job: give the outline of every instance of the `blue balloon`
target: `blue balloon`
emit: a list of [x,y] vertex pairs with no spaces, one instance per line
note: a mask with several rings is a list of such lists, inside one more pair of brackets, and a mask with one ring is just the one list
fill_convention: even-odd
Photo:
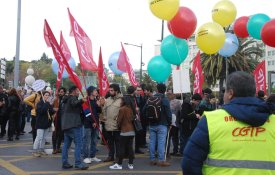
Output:
[[264,14],[258,13],[260,14],[256,14],[250,17],[247,24],[247,28],[249,35],[256,39],[262,40],[261,39],[261,31],[263,27],[266,22],[270,21],[270,17],[265,14]]
[[108,64],[113,73],[117,75],[122,75],[124,72],[118,69],[117,64],[118,59],[120,54],[120,52],[114,52],[109,58]]
[[167,62],[165,60],[161,55],[157,55],[159,56],[154,56],[149,62],[147,67],[148,73],[151,78],[152,79],[159,83],[165,82],[165,81],[169,76],[170,75],[172,70],[171,65]]
[[219,51],[219,54],[223,56],[224,57],[229,57],[233,55],[237,52],[239,45],[239,43],[238,39],[235,34],[230,33],[226,33],[226,38],[225,42],[223,46]]
[[161,54],[166,61],[171,64],[176,65],[180,65],[186,58],[187,57],[189,48],[186,40],[178,38],[173,35],[168,35],[170,36],[165,37],[161,44]]
[[[54,73],[54,74],[58,75],[58,63],[56,59],[53,59],[52,64],[52,70]],[[68,62],[68,63],[73,70],[75,69],[76,65],[74,58],[71,57]],[[65,69],[62,75],[63,80],[64,78],[68,78],[69,76],[66,70]]]

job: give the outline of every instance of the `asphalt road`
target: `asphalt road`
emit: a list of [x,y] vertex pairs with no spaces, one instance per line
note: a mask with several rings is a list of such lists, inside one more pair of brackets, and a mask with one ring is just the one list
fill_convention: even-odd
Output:
[[[149,156],[147,148],[142,150],[145,152],[145,154],[141,154],[135,155],[134,166],[134,170],[129,170],[127,166],[128,160],[124,160],[123,166],[123,170],[110,170],[109,167],[113,162],[101,163],[95,163],[89,164],[89,169],[84,171],[71,169],[69,170],[62,170],[61,156],[60,154],[54,155],[49,154],[49,155],[38,158],[32,156],[31,152],[32,148],[32,139],[31,134],[27,133],[20,137],[20,140],[11,142],[8,142],[6,137],[0,139],[0,175],[64,175],[99,174],[105,175],[114,174],[143,174],[158,175],[162,174],[169,175],[178,175],[182,174],[180,166],[181,158],[179,157],[172,157],[169,161],[172,166],[166,167],[149,166]],[[101,159],[105,159],[107,155],[107,148],[99,144],[98,149],[97,157]],[[25,131],[28,132],[30,131],[30,123],[27,123]],[[73,163],[73,153],[71,150],[70,155],[70,162]],[[50,131],[47,137],[47,141],[51,141],[51,134]],[[46,149],[50,151],[52,145],[46,145]]]

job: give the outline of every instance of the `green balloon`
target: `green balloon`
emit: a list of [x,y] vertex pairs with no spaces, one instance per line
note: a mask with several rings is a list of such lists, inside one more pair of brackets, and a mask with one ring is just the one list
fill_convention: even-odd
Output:
[[161,47],[161,54],[166,61],[171,64],[176,65],[180,65],[186,58],[187,57],[189,48],[186,40],[178,38],[173,35],[170,35],[166,37],[165,38],[162,42]]
[[159,83],[165,82],[167,78],[168,78],[171,73],[172,69],[170,64],[164,60],[164,58],[160,55],[156,56],[155,56],[149,61],[147,69],[148,71],[149,76],[155,81]]
[[270,21],[270,17],[265,14],[256,14],[252,16],[251,16],[248,21],[247,26],[248,31],[249,35],[256,39],[262,40],[261,39],[261,31],[263,27],[266,22]]

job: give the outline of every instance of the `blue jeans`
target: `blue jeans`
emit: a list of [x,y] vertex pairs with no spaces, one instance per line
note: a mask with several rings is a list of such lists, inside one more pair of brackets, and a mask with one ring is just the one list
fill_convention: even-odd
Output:
[[150,160],[153,161],[155,160],[155,154],[156,142],[157,144],[158,156],[158,160],[160,161],[164,161],[165,149],[166,140],[167,136],[167,126],[163,125],[158,125],[154,126],[149,126],[150,140]]
[[68,152],[70,148],[72,141],[74,141],[75,147],[74,157],[75,159],[75,166],[80,166],[81,164],[81,157],[82,137],[81,133],[82,128],[80,127],[78,128],[72,128],[64,131],[64,143],[62,151],[62,161],[63,165],[66,164],[68,164]]
[[84,132],[83,145],[83,158],[91,158],[95,157],[96,153],[96,148],[98,133],[98,129],[96,128],[85,128]]

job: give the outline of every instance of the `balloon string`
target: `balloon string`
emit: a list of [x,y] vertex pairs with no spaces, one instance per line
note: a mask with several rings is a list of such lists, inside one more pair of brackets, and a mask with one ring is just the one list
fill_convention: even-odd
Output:
[[[175,44],[178,56],[179,56],[178,58],[180,59],[181,57],[180,56],[179,49],[177,42],[175,40]],[[173,29],[170,23],[168,21],[168,24],[172,32],[173,35],[173,32],[174,34]],[[177,36],[172,35],[175,37]],[[188,50],[189,50],[189,49],[188,48]]]

